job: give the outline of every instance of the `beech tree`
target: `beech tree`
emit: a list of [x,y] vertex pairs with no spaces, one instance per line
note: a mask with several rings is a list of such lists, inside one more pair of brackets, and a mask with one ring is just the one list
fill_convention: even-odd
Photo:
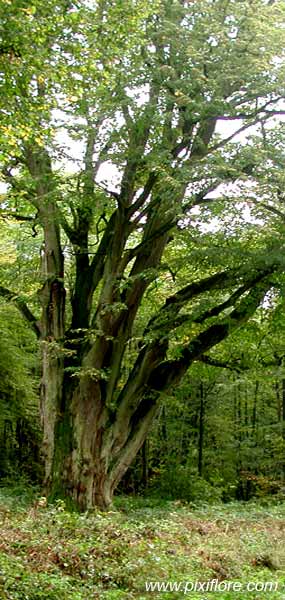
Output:
[[[176,232],[192,228],[193,207],[200,207],[200,218],[209,215],[209,203],[226,206],[226,183],[258,178],[260,163],[268,173],[274,159],[265,153],[266,123],[282,110],[284,91],[283,51],[284,45],[284,3],[259,0],[199,0],[195,2],[172,0],[78,1],[33,0],[29,3],[3,1],[0,58],[5,79],[2,97],[2,177],[7,186],[2,201],[2,217],[29,226],[41,245],[37,296],[26,298],[16,284],[0,287],[0,294],[16,304],[40,341],[42,359],[41,410],[44,434],[45,484],[50,497],[68,497],[81,509],[110,506],[113,492],[144,441],[159,409],[161,396],[178,384],[191,366],[251,317],[284,267],[283,255],[275,250],[280,243],[264,237],[254,251],[218,271],[211,263],[200,278],[196,268],[194,251],[192,275],[179,289],[173,284],[166,299],[152,290],[155,282],[164,282],[169,252],[176,239]],[[260,133],[260,150],[256,141],[245,147],[238,138],[254,125]],[[172,339],[182,328],[184,332],[178,350]],[[146,296],[151,290],[152,298],[147,317],[144,305]],[[179,251],[183,261],[183,244]]]

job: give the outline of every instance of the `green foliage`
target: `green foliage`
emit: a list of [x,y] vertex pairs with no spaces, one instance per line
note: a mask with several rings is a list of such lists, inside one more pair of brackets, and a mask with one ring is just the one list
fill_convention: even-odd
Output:
[[35,400],[35,380],[31,374],[32,370],[36,367],[35,342],[30,330],[26,327],[14,306],[8,306],[1,303],[0,308],[0,366],[2,375],[1,379],[0,390],[2,396],[13,392],[30,397],[31,406]]
[[158,494],[163,498],[171,500],[177,500],[196,503],[214,503],[220,500],[223,492],[222,488],[215,487],[204,479],[199,477],[192,467],[183,466],[177,462],[171,465],[167,460],[166,465],[162,468],[152,484],[150,480],[149,489],[149,493]]
[[143,455],[137,459],[130,477],[126,477],[125,488],[143,493],[145,489],[173,499],[200,499],[229,501],[235,498],[247,500],[253,497],[263,498],[280,497],[284,491],[284,386],[283,343],[281,333],[283,326],[282,310],[277,298],[274,294],[246,326],[208,355],[208,365],[198,360],[173,396],[165,398],[163,408],[147,441],[144,470],[148,475],[143,477]]
[[41,469],[39,462],[40,428],[37,389],[39,382],[37,373],[38,369],[35,342],[33,335],[24,323],[15,307],[0,304],[0,366],[1,372],[0,395],[0,443],[1,447],[0,470],[0,477],[17,477],[19,469],[34,479],[39,476]]

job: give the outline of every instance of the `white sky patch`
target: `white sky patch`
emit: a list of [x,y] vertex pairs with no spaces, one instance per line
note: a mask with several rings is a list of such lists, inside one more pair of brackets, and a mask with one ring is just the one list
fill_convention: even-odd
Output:
[[96,182],[105,186],[111,191],[118,193],[121,179],[121,174],[118,168],[110,161],[105,161],[100,167],[96,178]]

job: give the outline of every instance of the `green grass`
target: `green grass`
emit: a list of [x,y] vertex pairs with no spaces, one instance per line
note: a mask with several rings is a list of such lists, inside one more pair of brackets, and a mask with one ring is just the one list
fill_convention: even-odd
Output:
[[[11,600],[78,600],[105,599],[111,600],[163,598],[174,599],[185,598],[205,600],[246,600],[280,600],[285,598],[285,503],[263,506],[254,503],[207,506],[189,506],[176,502],[161,503],[155,500],[118,498],[114,510],[107,513],[96,512],[82,515],[65,511],[64,506],[61,502],[47,508],[39,508],[27,493],[25,499],[14,490],[0,489],[0,514],[1,530],[0,553],[0,598]],[[203,593],[190,592],[184,595],[183,591],[163,593],[145,591],[145,581],[206,582],[215,579],[219,582],[238,581],[244,585],[248,582],[278,582],[278,592],[213,592]]]

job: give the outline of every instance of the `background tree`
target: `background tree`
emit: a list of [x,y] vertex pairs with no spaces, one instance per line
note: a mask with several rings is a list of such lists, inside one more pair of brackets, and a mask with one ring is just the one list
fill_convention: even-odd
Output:
[[0,402],[1,411],[0,424],[0,446],[1,450],[0,469],[0,477],[13,477],[18,473],[25,475],[31,480],[38,480],[42,473],[40,455],[41,436],[37,397],[37,387],[38,381],[36,375],[35,344],[30,332],[26,330],[25,326],[13,307],[6,308],[1,301],[0,310],[0,365],[1,369]]
[[[18,224],[10,218],[8,223],[1,218],[0,225],[1,236],[0,247],[1,299],[0,304],[0,366],[1,372],[0,395],[0,444],[1,448],[0,477],[15,477],[17,473],[24,474],[34,481],[42,477],[42,462],[40,456],[41,432],[38,405],[39,371],[39,359],[36,341],[34,335],[20,314],[27,317],[25,299],[33,297],[33,289],[34,271],[31,267],[34,262],[34,249],[33,238],[26,235],[31,231],[19,231]],[[22,291],[21,296],[13,297],[7,287],[16,280]],[[26,264],[20,264],[19,258],[24,253]],[[7,303],[12,297],[17,307]]]
[[[246,325],[195,364],[184,379],[178,390],[164,400],[163,408],[148,439],[148,465],[149,469],[148,492],[174,499],[199,500],[223,498],[248,500],[254,496],[280,493],[284,487],[283,388],[284,373],[283,360],[284,346],[282,332],[284,325],[284,318],[281,303],[276,296],[272,296]],[[141,458],[131,470],[136,491],[142,491]],[[202,401],[203,433],[201,439],[201,399]],[[201,398],[201,386],[204,392]]]

